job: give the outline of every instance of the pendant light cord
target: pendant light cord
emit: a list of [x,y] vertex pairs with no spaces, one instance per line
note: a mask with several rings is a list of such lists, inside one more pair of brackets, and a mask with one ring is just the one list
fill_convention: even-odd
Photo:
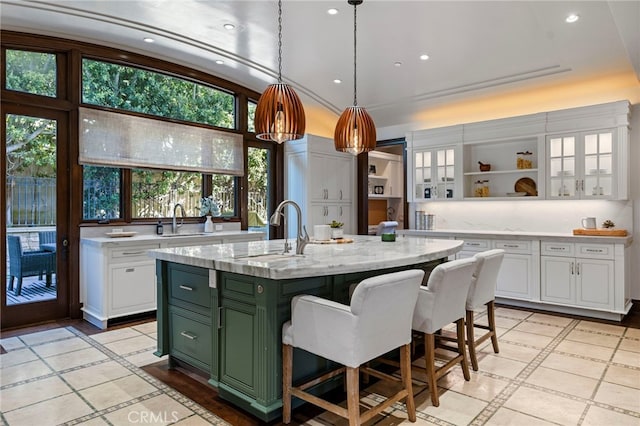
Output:
[[279,0],[278,3],[278,83],[282,83],[282,0]]
[[357,6],[358,5],[354,4],[354,106],[357,106],[357,59],[356,61],[357,55]]

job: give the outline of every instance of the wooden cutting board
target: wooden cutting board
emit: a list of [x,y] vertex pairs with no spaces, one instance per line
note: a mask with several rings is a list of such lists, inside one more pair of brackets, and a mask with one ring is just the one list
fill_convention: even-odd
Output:
[[629,235],[628,234],[627,230],[623,229],[585,229],[582,228],[573,230],[573,235],[601,236],[605,236],[622,237]]

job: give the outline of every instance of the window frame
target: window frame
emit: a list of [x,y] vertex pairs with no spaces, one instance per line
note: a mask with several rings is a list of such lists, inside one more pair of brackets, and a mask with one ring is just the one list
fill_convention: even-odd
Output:
[[[235,96],[235,129],[214,127],[224,131],[236,131],[243,135],[243,149],[245,157],[249,140],[257,144],[273,145],[275,160],[273,165],[274,187],[274,201],[283,199],[283,146],[269,141],[262,141],[255,138],[255,132],[248,132],[248,110],[247,101],[257,102],[261,94],[255,91],[217,76],[179,64],[169,62],[141,54],[101,45],[42,35],[12,31],[0,30],[0,40],[2,60],[5,64],[5,49],[16,49],[57,54],[58,84],[58,97],[54,99],[42,96],[5,90],[5,70],[2,66],[1,88],[2,102],[22,104],[66,111],[70,113],[69,127],[70,147],[69,151],[71,184],[69,188],[72,226],[82,227],[89,226],[109,226],[115,224],[155,224],[153,219],[131,219],[131,173],[126,169],[122,169],[122,217],[107,224],[102,224],[97,220],[84,220],[82,206],[82,166],[77,163],[78,149],[78,108],[81,104],[81,71],[82,59],[86,58],[124,65],[157,72],[207,85],[231,93]],[[236,195],[236,216],[217,219],[227,222],[241,222],[241,229],[247,229],[247,209],[246,174],[243,178],[235,177]],[[211,194],[211,175],[204,174],[203,179],[203,194]],[[192,217],[184,221],[195,223],[202,222],[200,217]],[[280,229],[276,228],[270,235],[273,239]]]

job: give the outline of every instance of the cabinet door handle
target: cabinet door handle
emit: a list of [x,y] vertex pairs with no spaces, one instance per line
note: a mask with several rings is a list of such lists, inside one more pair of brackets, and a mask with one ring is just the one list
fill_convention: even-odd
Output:
[[342,200],[343,198],[343,192],[341,189],[339,192],[339,199]]
[[220,307],[218,309],[218,329],[220,329],[223,327],[222,322],[223,314],[222,316],[223,309],[224,308]]
[[519,245],[507,244],[502,245],[507,248],[519,248]]
[[342,217],[343,213],[343,209],[341,205],[340,207],[340,217]]
[[480,246],[480,243],[466,243],[466,245],[471,246]]
[[179,334],[184,337],[190,340],[196,340],[197,338],[197,336],[195,335],[193,335],[185,331],[183,331]]
[[564,251],[565,249],[565,247],[555,247],[551,246],[547,248],[550,250],[559,251]]
[[185,290],[189,291],[193,291],[193,288],[185,285],[180,285],[179,288]]
[[580,264],[578,263],[576,263],[576,274],[579,275],[580,275]]
[[581,180],[581,191],[585,192],[584,191],[584,180]]
[[579,190],[579,180],[575,180],[575,189],[577,193]]
[[135,272],[135,268],[127,268],[126,267],[125,272],[129,273],[131,272]]
[[605,251],[602,249],[592,249],[588,248],[584,250],[587,252],[594,253],[601,253]]
[[134,252],[124,252],[121,254],[126,255],[138,255],[143,254],[146,252],[144,251],[138,251]]

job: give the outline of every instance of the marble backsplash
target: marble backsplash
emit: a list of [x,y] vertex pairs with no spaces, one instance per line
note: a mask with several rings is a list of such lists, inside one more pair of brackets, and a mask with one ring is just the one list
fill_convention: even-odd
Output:
[[435,215],[435,229],[446,230],[482,230],[548,232],[571,233],[573,229],[581,227],[581,218],[586,217],[595,217],[599,228],[606,219],[612,220],[616,224],[616,228],[626,229],[631,233],[633,229],[633,201],[576,200],[558,201],[523,201],[492,201],[488,202],[466,201],[415,203],[410,203],[410,228],[415,230],[415,210],[421,210],[426,213]]

